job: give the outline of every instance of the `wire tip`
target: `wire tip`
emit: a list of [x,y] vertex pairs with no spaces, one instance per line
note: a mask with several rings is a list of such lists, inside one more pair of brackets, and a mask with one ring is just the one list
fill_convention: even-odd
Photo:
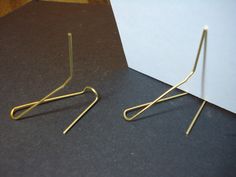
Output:
[[72,34],[70,33],[68,33],[68,36],[72,36]]
[[206,24],[204,27],[204,30],[208,30],[208,26]]

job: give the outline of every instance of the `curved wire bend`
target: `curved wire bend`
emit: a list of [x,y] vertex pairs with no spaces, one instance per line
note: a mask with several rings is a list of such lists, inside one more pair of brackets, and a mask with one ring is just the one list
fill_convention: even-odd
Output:
[[[39,105],[55,101],[62,99],[68,98],[79,95],[83,94],[90,91],[90,92],[94,93],[95,97],[94,101],[71,123],[63,132],[63,134],[66,134],[78,121],[84,115],[94,106],[99,99],[99,96],[96,90],[93,88],[89,86],[85,87],[82,91],[63,95],[50,98],[49,97],[53,95],[57,92],[65,87],[71,80],[73,76],[73,59],[72,40],[72,34],[70,33],[68,33],[68,37],[69,55],[69,64],[70,72],[69,76],[62,85],[57,88],[41,99],[41,100],[33,102],[18,106],[15,107],[11,110],[10,115],[12,119],[16,120],[20,119],[26,114]],[[15,117],[16,112],[23,110],[25,109],[27,109],[18,115],[16,116]]]
[[[125,111],[123,113],[124,119],[128,121],[132,121],[135,117],[134,118],[132,117],[129,118],[127,115],[127,113],[135,110],[138,109],[145,107],[152,103],[153,102],[149,102],[147,103],[146,103],[139,105],[129,108],[125,109]],[[172,96],[161,99],[155,103],[155,104],[159,103],[173,99],[183,96],[187,95],[188,93],[185,92],[183,93]]]
[[[162,98],[172,91],[188,81],[192,76],[195,73],[199,59],[199,58],[201,51],[204,40],[205,40],[206,43],[207,35],[207,33],[208,29],[206,25],[203,30],[199,46],[197,54],[194,65],[190,73],[180,82],[174,86],[169,89],[153,101],[142,105],[140,105],[126,109],[124,110],[123,115],[125,120],[130,121],[131,121],[141,114],[146,110],[155,104],[175,98],[186,95],[187,94],[181,95],[180,94],[175,96],[164,98]],[[136,109],[142,108],[140,107],[144,107],[144,108],[135,114],[133,116],[129,117],[127,115],[128,112],[133,111]]]

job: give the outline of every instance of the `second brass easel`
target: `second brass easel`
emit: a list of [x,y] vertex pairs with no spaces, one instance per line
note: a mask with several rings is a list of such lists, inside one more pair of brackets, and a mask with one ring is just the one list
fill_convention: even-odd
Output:
[[[172,91],[188,81],[192,76],[195,73],[199,59],[201,51],[204,42],[204,60],[206,56],[207,37],[208,28],[206,25],[203,30],[199,46],[195,62],[193,67],[190,73],[180,82],[169,89],[153,101],[140,105],[134,107],[128,108],[124,110],[123,115],[125,120],[130,121],[134,120],[134,119],[152,106],[156,104],[161,102],[166,101],[183,96],[187,94],[186,92],[172,96],[164,98],[166,95]],[[204,100],[196,114],[193,119],[186,132],[186,135],[189,135],[193,127],[203,108],[206,103],[206,101]],[[126,113],[136,110],[142,108],[144,108],[129,118]]]

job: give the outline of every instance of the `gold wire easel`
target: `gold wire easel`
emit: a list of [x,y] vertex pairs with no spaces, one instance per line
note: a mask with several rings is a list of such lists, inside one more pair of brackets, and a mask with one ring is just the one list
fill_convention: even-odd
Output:
[[[10,113],[11,118],[15,120],[21,119],[22,117],[33,109],[41,104],[43,104],[59,100],[72,97],[83,94],[87,92],[91,92],[94,93],[95,97],[95,98],[89,106],[75,119],[74,120],[63,132],[63,134],[65,134],[82,118],[97,102],[99,98],[99,96],[96,90],[93,88],[89,86],[86,86],[82,91],[63,95],[50,98],[49,97],[53,95],[57,92],[62,89],[72,80],[73,74],[73,53],[72,38],[72,34],[70,33],[68,33],[68,38],[69,58],[69,66],[70,72],[69,76],[63,84],[51,92],[46,96],[41,99],[41,100],[29,103],[23,105],[17,106],[12,109]],[[18,115],[16,116],[15,117],[15,113],[25,109],[27,109]]]
[[[207,36],[208,28],[206,25],[203,30],[199,46],[195,62],[193,67],[190,73],[180,82],[174,86],[169,89],[153,101],[144,104],[129,108],[124,110],[123,115],[125,120],[130,121],[134,120],[134,119],[148,109],[155,104],[173,99],[183,96],[187,94],[186,92],[172,96],[164,98],[166,95],[172,91],[188,81],[192,76],[195,73],[199,59],[203,43],[204,41],[204,52],[206,52]],[[186,135],[189,135],[203,108],[206,103],[206,101],[204,100],[196,114],[193,119],[186,132]],[[127,116],[127,113],[141,108],[144,108],[132,116],[130,117]]]

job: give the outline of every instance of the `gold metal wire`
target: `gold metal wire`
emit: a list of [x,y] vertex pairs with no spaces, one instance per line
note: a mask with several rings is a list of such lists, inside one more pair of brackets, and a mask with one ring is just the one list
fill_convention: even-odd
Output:
[[[123,115],[125,120],[130,121],[134,120],[138,116],[155,104],[175,98],[186,95],[188,93],[179,94],[175,96],[164,98],[162,97],[164,97],[169,93],[180,86],[188,81],[192,76],[195,73],[199,59],[199,58],[201,51],[204,40],[206,44],[207,36],[208,27],[204,27],[201,38],[197,54],[194,65],[190,73],[180,82],[174,86],[169,89],[153,101],[151,102],[140,105],[126,109],[124,110]],[[132,116],[130,117],[127,116],[128,112],[134,111],[134,110],[142,108],[143,107],[145,107],[138,112]]]
[[[127,114],[127,112],[136,111],[134,110],[139,109],[147,106],[153,102],[149,102],[147,103],[146,103],[139,105],[129,108],[126,109],[123,114],[125,119],[125,120],[130,121],[131,121],[135,118],[130,117],[132,118],[130,118],[126,116]],[[187,95],[188,93],[185,92],[183,93],[172,96],[160,99],[159,101],[155,102],[155,104],[159,103],[173,99],[183,96]]]
[[186,133],[187,137],[189,135],[191,131],[197,120],[198,119],[201,112],[204,107],[204,106],[206,103],[206,101],[204,100],[201,105],[194,117],[187,130]]
[[[89,86],[85,87],[82,91],[63,95],[50,98],[49,98],[60,90],[64,88],[71,80],[73,76],[73,51],[72,38],[72,34],[70,33],[68,33],[68,38],[69,58],[69,67],[70,71],[69,76],[62,85],[57,88],[41,99],[41,100],[33,102],[18,106],[15,107],[11,110],[10,115],[12,119],[16,120],[20,119],[26,114],[36,107],[42,104],[43,104],[59,100],[76,96],[81,95],[87,92],[92,92],[95,96],[95,98],[91,104],[74,120],[63,132],[63,134],[66,134],[79,120],[81,118],[96,104],[99,99],[99,96],[96,90],[93,88]],[[19,114],[20,115],[15,115],[17,111],[25,110],[23,109],[27,109]]]

